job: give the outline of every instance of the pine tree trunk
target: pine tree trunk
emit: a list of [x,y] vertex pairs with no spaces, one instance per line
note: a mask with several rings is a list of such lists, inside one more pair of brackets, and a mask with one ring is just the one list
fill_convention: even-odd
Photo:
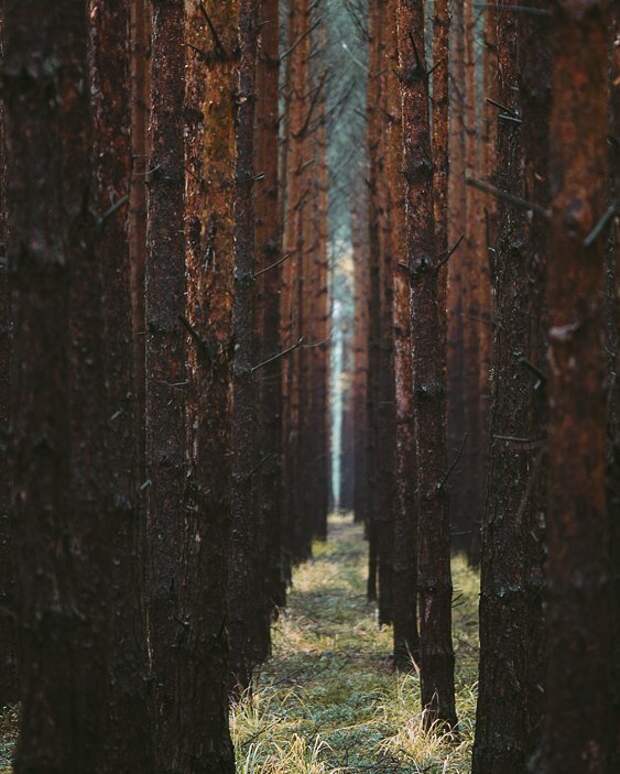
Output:
[[[282,257],[282,239],[280,217],[280,198],[278,160],[278,139],[279,39],[278,18],[279,0],[262,0],[260,44],[257,68],[257,114],[256,171],[265,176],[258,185],[256,197],[257,260],[259,275],[257,279],[257,337],[261,362],[280,352],[280,299],[282,268],[278,263]],[[268,615],[276,608],[284,605],[286,600],[286,582],[283,564],[281,487],[282,483],[282,363],[277,360],[257,375],[260,395],[261,428],[260,519],[261,528],[265,530],[267,547],[266,572]]]
[[[482,566],[480,616],[481,651],[479,675],[479,690],[473,772],[479,774],[495,770],[521,774],[538,743],[540,731],[539,669],[542,655],[541,627],[542,536],[540,526],[546,510],[545,393],[544,277],[549,229],[545,219],[501,200],[497,208],[497,238],[492,261],[496,324],[492,355],[493,384],[488,498],[482,533]],[[507,13],[497,23],[498,59],[498,89],[493,99],[508,109],[495,111],[498,156],[496,185],[503,191],[548,206],[548,106],[550,102],[547,28],[543,18]]]
[[609,534],[605,502],[606,411],[603,383],[604,371],[601,319],[604,239],[589,237],[607,208],[608,65],[607,48],[608,18],[606,2],[578,3],[556,0],[553,5],[552,62],[553,104],[551,118],[551,186],[553,193],[552,228],[547,291],[549,314],[550,413],[549,434],[550,491],[548,526],[548,557],[547,627],[549,660],[545,690],[546,712],[543,747],[543,767],[548,774],[607,771],[610,657],[609,594],[610,587]]
[[[15,587],[16,568],[14,558],[13,533],[13,521],[10,511],[11,490],[10,465],[4,463],[0,484],[0,676],[0,703],[6,705],[17,701],[19,694],[17,668],[17,647],[15,621],[16,606]],[[7,262],[6,258],[0,267],[0,449],[7,460],[9,450],[10,395],[11,375],[11,304]],[[0,104],[0,249],[6,257],[9,238],[6,205],[6,137],[4,104]],[[0,61],[4,62],[4,3],[0,3]]]
[[454,697],[454,658],[451,634],[451,606],[452,594],[449,527],[444,478],[447,464],[445,432],[445,390],[441,318],[438,308],[438,260],[433,212],[433,181],[427,85],[424,51],[424,8],[421,0],[399,0],[399,38],[403,111],[404,165],[407,210],[406,227],[408,263],[412,284],[412,321],[414,348],[414,400],[418,518],[418,585],[420,609],[420,627],[422,702],[427,728],[437,720],[451,727],[456,725]]
[[88,61],[88,3],[69,0],[36,4],[36,9],[20,0],[8,0],[5,5],[6,52],[4,71],[8,147],[7,198],[11,232],[9,249],[15,316],[13,343],[16,367],[12,405],[15,538],[18,555],[20,594],[18,620],[21,649],[21,735],[15,758],[15,772],[77,772],[106,770],[107,744],[109,585],[115,515],[109,508],[107,429],[113,411],[105,387],[106,344],[103,319],[101,274],[94,247],[98,226],[92,192],[96,190],[91,164],[92,129]]
[[267,657],[266,649],[261,641],[265,636],[261,621],[264,604],[261,598],[261,579],[254,551],[259,535],[255,502],[255,471],[258,462],[256,412],[257,388],[253,368],[255,364],[255,230],[256,222],[254,204],[254,130],[256,87],[257,28],[258,16],[257,0],[239,0],[239,75],[235,94],[236,162],[235,170],[234,237],[235,278],[233,316],[234,355],[233,360],[232,469],[232,532],[228,598],[229,606],[229,633],[231,645],[231,673],[238,687],[243,690],[249,686],[256,659],[254,651],[258,648],[259,657]]
[[235,171],[234,95],[238,84],[237,32],[238,10],[237,0],[211,0],[186,8],[185,170],[186,216],[185,224],[187,287],[186,312],[188,372],[187,413],[188,473],[186,511],[181,542],[182,561],[178,586],[181,599],[179,658],[186,667],[178,680],[178,697],[193,697],[179,705],[179,724],[182,734],[177,765],[194,765],[200,760],[205,772],[233,772],[234,762],[228,729],[227,696],[229,685],[226,598],[230,528],[231,442],[231,412],[232,308],[234,285],[234,223],[232,183]]
[[90,10],[91,38],[91,79],[93,98],[93,173],[97,182],[92,202],[97,213],[107,213],[96,234],[95,259],[102,273],[103,313],[103,334],[106,344],[104,364],[110,410],[107,433],[109,527],[114,559],[107,580],[110,607],[113,612],[107,646],[110,661],[108,698],[109,728],[106,737],[108,753],[104,770],[112,772],[145,770],[152,767],[150,729],[147,716],[146,633],[142,607],[144,592],[141,543],[144,534],[141,518],[138,472],[139,429],[134,380],[134,340],[132,325],[128,199],[131,173],[130,106],[130,19],[127,4],[121,0],[106,2],[92,0]]
[[[145,455],[147,490],[147,548],[148,612],[152,693],[152,720],[155,731],[157,767],[164,772],[169,769],[175,756],[179,730],[176,726],[177,681],[183,665],[179,661],[177,645],[179,634],[179,571],[187,476],[185,403],[188,386],[183,320],[185,313],[185,257],[182,225],[184,214],[183,142],[184,32],[183,2],[153,3],[152,36],[152,87],[150,97],[150,136],[148,218],[145,273],[146,365],[146,429]],[[142,131],[141,115],[135,131]]]

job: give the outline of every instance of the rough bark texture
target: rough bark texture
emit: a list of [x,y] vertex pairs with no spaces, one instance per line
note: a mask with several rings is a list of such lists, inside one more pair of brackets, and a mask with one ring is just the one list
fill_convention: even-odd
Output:
[[[607,300],[607,336],[606,347],[609,359],[608,382],[608,427],[609,437],[608,460],[608,493],[607,504],[610,522],[612,580],[613,624],[612,640],[613,644],[612,661],[613,710],[612,727],[616,729],[611,756],[610,771],[620,769],[620,380],[618,374],[620,351],[620,220],[617,214],[612,226],[608,249],[606,294]],[[611,198],[617,201],[620,195],[620,4],[614,3],[612,7],[610,94],[610,126]]]
[[[280,198],[278,164],[278,105],[279,67],[278,0],[262,0],[260,42],[257,69],[257,112],[256,171],[264,176],[256,190],[256,219],[257,271],[261,272],[257,278],[257,330],[258,350],[261,362],[278,353],[280,349],[280,321],[281,265],[277,265],[282,255],[282,237],[280,225]],[[260,525],[266,536],[266,616],[270,616],[274,609],[286,603],[286,586],[282,552],[282,508],[281,495],[282,473],[282,439],[281,434],[282,412],[282,363],[278,360],[258,374],[261,414],[260,436],[262,440],[259,453],[262,464],[260,472]]]
[[106,501],[113,558],[106,581],[111,614],[107,645],[109,668],[107,755],[107,771],[137,771],[152,768],[150,729],[147,716],[146,646],[145,623],[143,615],[144,578],[140,562],[142,555],[140,542],[144,535],[138,481],[138,458],[140,423],[136,413],[130,272],[130,252],[128,234],[128,199],[131,173],[129,8],[123,0],[93,0],[90,9],[92,106],[93,110],[93,205],[100,218],[94,245],[96,264],[102,273],[103,317],[105,348],[104,369],[109,407],[106,431],[107,485]]
[[185,258],[182,226],[184,193],[183,94],[185,59],[184,42],[184,11],[182,2],[162,2],[153,4],[151,117],[150,128],[149,185],[145,299],[146,333],[146,406],[147,560],[149,645],[152,686],[152,721],[155,732],[157,765],[161,771],[174,771],[178,735],[176,703],[180,699],[176,694],[180,672],[186,665],[178,659],[179,623],[179,592],[178,566],[185,510],[186,478],[186,441],[185,402],[188,384],[185,363],[185,332],[182,323],[185,313]]
[[231,448],[230,443],[234,228],[233,205],[235,157],[234,112],[238,73],[237,25],[238,7],[236,0],[212,0],[186,7],[186,28],[185,157],[187,298],[186,314],[188,365],[187,434],[189,470],[186,509],[181,546],[182,556],[179,586],[181,601],[179,644],[181,656],[188,667],[179,683],[178,696],[192,698],[179,707],[182,736],[179,760],[203,772],[233,772],[234,765],[227,720],[228,661],[226,602],[230,521]]
[[106,750],[108,597],[107,587],[112,555],[110,542],[113,523],[108,507],[106,428],[112,412],[105,392],[104,363],[105,343],[101,296],[101,279],[93,248],[97,227],[91,159],[91,121],[89,102],[87,2],[68,1],[27,3],[10,0],[5,5],[6,54],[4,72],[8,151],[8,213],[12,228],[9,255],[14,291],[15,390],[12,405],[14,507],[20,583],[19,625],[22,687],[21,735],[15,759],[15,771],[23,773],[105,771]]
[[607,208],[607,150],[608,122],[607,99],[607,3],[555,0],[553,5],[552,64],[553,104],[551,122],[552,235],[548,274],[550,401],[549,445],[550,485],[548,524],[548,558],[547,627],[549,659],[545,692],[546,704],[542,768],[549,774],[607,771],[607,748],[609,744],[610,573],[608,527],[605,504],[605,402],[601,315],[604,239],[593,239],[585,243]]
[[148,110],[150,75],[150,15],[152,3],[142,0],[130,0],[131,88],[131,175],[129,195],[129,229],[130,273],[134,354],[133,370],[134,374],[138,449],[138,474],[142,483],[146,480],[145,471],[145,312],[144,304],[147,201]]
[[381,120],[379,102],[383,21],[378,0],[370,0],[369,5],[369,24],[370,46],[367,104],[368,118],[369,186],[369,204],[368,229],[370,289],[369,297],[368,386],[368,441],[369,491],[367,535],[369,542],[369,562],[367,596],[369,601],[377,599],[378,590],[379,524],[378,518],[380,477],[379,470],[379,447],[378,443],[381,360],[381,226],[382,211],[380,190],[381,180],[380,140]]
[[391,213],[392,217],[393,283],[394,291],[393,316],[395,400],[393,533],[393,566],[392,589],[394,636],[394,664],[397,669],[412,670],[412,658],[418,662],[419,639],[417,621],[417,524],[413,395],[413,350],[411,316],[411,287],[409,275],[403,265],[406,255],[405,230],[404,181],[402,170],[403,133],[402,118],[402,105],[398,79],[397,0],[392,0],[389,7],[392,42],[390,48],[393,72],[389,98],[389,112],[391,119],[391,131],[388,137],[387,171],[388,185],[393,194]]
[[422,705],[425,711],[425,723],[428,727],[437,720],[453,727],[456,723],[454,696],[454,658],[451,634],[451,606],[452,594],[449,529],[444,477],[447,464],[445,426],[445,385],[442,352],[442,330],[438,305],[437,278],[438,261],[433,213],[432,165],[427,82],[424,53],[424,8],[421,0],[399,0],[399,40],[401,69],[404,151],[404,172],[406,184],[406,232],[409,268],[412,284],[412,318],[414,349],[414,400],[418,518],[418,584],[420,611]]
[[[493,249],[492,274],[495,301],[492,364],[493,371],[489,483],[482,537],[480,624],[481,646],[476,734],[473,767],[474,774],[496,771],[521,774],[540,739],[540,676],[542,609],[542,535],[546,506],[545,407],[545,340],[543,328],[544,286],[548,224],[545,219],[500,200],[497,211],[497,242]],[[498,142],[497,187],[518,196],[548,206],[548,106],[550,102],[547,21],[508,13],[497,26],[499,81],[495,101],[507,107],[505,111],[495,108]]]
[[[466,448],[469,442],[466,435],[464,388],[464,324],[463,261],[464,247],[460,246],[451,257],[447,264],[447,430],[449,467],[452,471],[448,482],[452,548],[456,551],[466,551],[471,539],[472,531],[465,495],[467,474],[460,450]],[[451,87],[449,91],[449,146],[450,164],[448,186],[448,243],[452,248],[465,233],[465,135],[464,112],[464,53],[463,8],[462,0],[453,0],[451,7],[450,46],[449,70]]]
[[[8,460],[9,444],[9,421],[11,350],[11,327],[10,294],[6,257],[0,266],[0,452],[5,460],[0,481],[0,689],[0,703],[5,705],[17,701],[18,691],[15,616],[15,575],[16,571],[12,541],[13,521],[10,514],[11,484]],[[0,251],[3,256],[7,256],[8,228],[6,205],[6,157],[4,105],[0,103]],[[4,3],[0,3],[0,61],[4,62]]]
[[257,652],[259,657],[266,657],[267,647],[259,645],[266,636],[261,621],[263,605],[261,583],[255,548],[260,535],[255,504],[257,448],[255,357],[255,263],[254,154],[254,134],[258,6],[256,0],[239,0],[239,71],[235,95],[236,158],[234,196],[234,295],[233,318],[234,354],[233,363],[231,556],[228,593],[229,613],[229,634],[231,645],[231,674],[239,689],[244,690],[249,686]]

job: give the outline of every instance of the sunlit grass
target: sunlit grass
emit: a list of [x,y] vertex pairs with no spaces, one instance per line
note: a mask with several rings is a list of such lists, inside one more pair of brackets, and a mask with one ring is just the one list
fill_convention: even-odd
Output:
[[391,628],[377,628],[375,607],[365,602],[366,550],[360,527],[351,525],[351,519],[336,515],[330,521],[330,542],[315,545],[314,560],[296,569],[288,609],[282,613],[273,633],[274,655],[257,678],[254,690],[233,709],[232,732],[237,752],[238,770],[244,774],[347,774],[351,772],[374,772],[382,774],[468,774],[475,714],[475,682],[477,678],[477,623],[478,577],[461,557],[454,560],[454,636],[457,661],[457,706],[460,724],[458,737],[423,731],[419,699],[418,675],[395,675],[391,669]]
[[[478,644],[477,633],[478,576],[460,556],[453,561],[454,599],[453,609],[459,737],[424,731],[419,701],[419,676],[394,674],[391,668],[392,629],[377,627],[375,606],[367,604],[365,595],[366,551],[361,528],[342,515],[330,518],[330,542],[314,546],[314,559],[296,570],[287,610],[282,612],[273,630],[273,655],[256,679],[254,688],[231,710],[231,731],[236,750],[237,774],[469,774],[475,714]],[[0,713],[0,774],[10,774],[9,759],[15,739],[16,711],[8,708]]]

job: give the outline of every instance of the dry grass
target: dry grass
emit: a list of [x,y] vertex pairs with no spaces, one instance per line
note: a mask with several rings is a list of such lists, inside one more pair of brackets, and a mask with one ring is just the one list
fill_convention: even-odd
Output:
[[[478,643],[477,634],[478,577],[460,557],[454,561],[454,635],[457,666],[457,705],[460,723],[459,739],[423,731],[419,703],[419,681],[417,675],[395,675],[390,668],[391,628],[377,629],[375,607],[365,603],[366,547],[360,527],[352,525],[351,519],[336,515],[330,519],[330,542],[314,546],[314,559],[296,570],[288,607],[273,629],[274,654],[257,678],[254,691],[233,708],[231,726],[240,774],[468,774],[474,723]],[[0,774],[10,774],[10,754],[16,737],[16,710],[7,708],[0,715]]]
[[455,590],[454,629],[457,660],[457,700],[460,723],[460,738],[423,732],[419,704],[419,681],[416,675],[394,675],[390,667],[391,629],[377,629],[375,608],[365,602],[366,549],[359,526],[352,526],[350,518],[334,517],[330,521],[330,542],[315,545],[314,560],[297,569],[288,608],[274,628],[274,654],[257,680],[254,692],[233,709],[232,732],[237,751],[238,771],[247,774],[341,774],[373,772],[377,774],[468,774],[473,733],[477,658],[477,619],[478,577],[461,558],[456,559],[453,566]]

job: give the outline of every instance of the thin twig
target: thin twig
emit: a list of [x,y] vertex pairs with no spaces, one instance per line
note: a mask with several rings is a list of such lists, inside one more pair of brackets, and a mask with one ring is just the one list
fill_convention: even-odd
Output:
[[227,54],[216,29],[210,17],[202,0],[199,3],[199,8],[205,19],[211,33],[215,46],[220,53],[220,55],[223,59],[227,59]]
[[614,217],[618,208],[618,201],[611,202],[612,203],[584,241],[583,244],[585,248],[591,247]]
[[255,278],[256,278],[269,271],[279,266],[295,254],[295,251],[290,251],[283,256],[275,262],[262,269],[255,273]]
[[463,454],[468,436],[468,432],[464,434],[461,446],[453,462],[448,469],[445,474],[443,478],[437,485],[437,493],[441,492],[447,483],[450,476],[458,464]]
[[547,209],[538,204],[531,202],[520,197],[498,188],[488,182],[479,180],[475,178],[467,177],[465,183],[481,191],[492,195],[499,199],[502,199],[518,207],[538,214],[547,219],[551,219],[551,212]]
[[535,8],[527,6],[515,5],[499,5],[492,3],[474,3],[474,7],[479,9],[494,10],[498,12],[506,12],[527,13],[540,16],[552,16],[551,10]]
[[125,204],[129,201],[129,195],[124,195],[119,199],[106,211],[100,216],[97,216],[97,225],[100,229],[107,220]]
[[297,342],[286,349],[269,358],[266,360],[259,363],[250,369],[250,372],[253,374],[258,370],[284,357],[300,347],[303,343],[304,339],[300,337]]

